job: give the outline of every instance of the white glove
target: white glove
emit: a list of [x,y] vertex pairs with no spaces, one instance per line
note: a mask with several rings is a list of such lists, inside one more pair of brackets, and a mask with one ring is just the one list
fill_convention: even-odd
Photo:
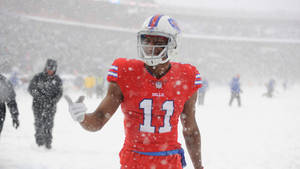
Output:
[[75,121],[80,122],[84,121],[85,115],[86,110],[87,112],[87,108],[83,102],[84,98],[84,96],[80,96],[76,102],[74,103],[71,98],[67,95],[64,96],[66,100],[68,103],[69,107],[69,111],[71,115],[71,116]]

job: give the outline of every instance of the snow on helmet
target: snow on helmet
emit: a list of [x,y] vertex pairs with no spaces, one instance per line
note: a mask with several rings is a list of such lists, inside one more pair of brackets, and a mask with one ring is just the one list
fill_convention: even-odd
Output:
[[[146,19],[141,29],[137,34],[137,45],[138,53],[139,57],[141,57],[147,65],[152,66],[165,63],[171,59],[172,58],[178,55],[178,48],[180,32],[181,32],[179,27],[174,19],[168,16],[164,15],[155,15]],[[153,36],[160,36],[164,37],[168,39],[168,43],[164,45],[155,45],[143,44],[143,38],[148,35]],[[152,51],[153,51],[157,48],[163,48],[163,50],[158,54],[154,54],[154,51],[150,55],[145,52],[145,47],[152,47]]]

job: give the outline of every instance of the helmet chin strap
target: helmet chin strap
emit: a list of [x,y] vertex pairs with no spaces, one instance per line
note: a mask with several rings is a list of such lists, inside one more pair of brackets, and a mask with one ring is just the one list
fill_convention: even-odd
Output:
[[160,64],[166,63],[168,60],[168,59],[163,60],[160,58],[158,59],[144,60],[145,63],[149,66],[156,66]]

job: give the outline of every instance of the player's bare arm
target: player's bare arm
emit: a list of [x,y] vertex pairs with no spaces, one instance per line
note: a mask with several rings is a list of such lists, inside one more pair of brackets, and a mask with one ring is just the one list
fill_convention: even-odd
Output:
[[183,128],[183,134],[187,148],[195,169],[202,169],[201,152],[201,145],[200,132],[197,125],[195,117],[195,106],[197,98],[197,92],[195,92],[185,103],[183,111],[181,115],[181,121]]
[[119,106],[122,101],[123,97],[122,92],[120,88],[117,83],[111,82],[109,85],[108,90],[106,95],[100,104],[95,111],[95,112],[89,114],[85,114],[85,116],[84,121],[80,123],[82,127],[89,131],[97,131],[101,129],[112,116],[115,113]]

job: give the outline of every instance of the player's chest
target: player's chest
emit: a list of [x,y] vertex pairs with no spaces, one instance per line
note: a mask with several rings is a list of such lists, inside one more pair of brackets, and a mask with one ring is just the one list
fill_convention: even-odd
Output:
[[186,92],[189,85],[188,84],[187,80],[181,79],[178,77],[174,76],[170,76],[159,79],[156,79],[152,77],[146,76],[140,76],[140,79],[138,75],[137,78],[127,79],[127,81],[124,85],[122,91],[125,96],[126,97],[130,99],[134,98],[137,99],[137,98],[141,99],[150,98],[156,100],[176,100],[184,98],[187,92]]

